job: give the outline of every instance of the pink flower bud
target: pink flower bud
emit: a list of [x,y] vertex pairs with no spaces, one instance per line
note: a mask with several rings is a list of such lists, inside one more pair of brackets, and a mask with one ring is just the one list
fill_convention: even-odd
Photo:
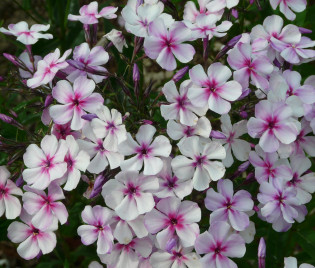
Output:
[[135,63],[133,67],[133,81],[135,82],[139,82],[140,78],[140,74],[139,69],[136,63]]
[[264,238],[262,237],[260,240],[258,248],[258,254],[259,268],[265,268],[265,264],[266,250],[266,246]]
[[301,34],[308,34],[312,33],[312,30],[306,28],[300,27],[299,26],[299,30]]
[[182,79],[187,72],[188,72],[189,68],[189,66],[185,66],[185,67],[181,69],[177,72],[176,73],[173,77],[172,79],[175,83]]
[[44,107],[45,105],[45,108],[49,106],[53,101],[53,99],[52,95],[48,95],[45,100]]
[[245,119],[248,117],[248,113],[245,111],[241,111],[240,114],[241,117]]
[[238,11],[236,9],[232,9],[231,13],[233,17],[237,19],[238,17]]
[[247,161],[243,163],[238,167],[238,170],[239,172],[243,172],[247,170],[247,169],[250,165],[250,163],[251,162]]
[[82,115],[81,118],[88,121],[92,121],[94,118],[98,118],[96,114],[84,114],[86,115]]
[[218,131],[212,130],[210,135],[212,138],[219,139],[226,139],[226,137],[224,133]]

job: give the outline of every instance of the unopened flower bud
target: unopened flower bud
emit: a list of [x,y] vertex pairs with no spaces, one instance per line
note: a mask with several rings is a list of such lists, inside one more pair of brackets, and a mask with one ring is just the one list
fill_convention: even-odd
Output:
[[175,246],[176,248],[177,242],[176,238],[172,237],[174,238],[169,239],[166,244],[165,249],[167,252],[171,253],[172,250]]
[[17,127],[20,128],[22,127],[22,125],[16,121],[16,120],[11,117],[4,114],[0,114],[0,120],[1,120],[6,123]]
[[122,116],[122,121],[125,121],[130,115],[129,111],[128,113],[127,111],[123,117]]
[[241,100],[248,96],[251,92],[252,91],[248,88],[243,90],[241,96],[237,99],[240,100]]
[[187,72],[188,72],[189,68],[189,66],[185,66],[185,67],[176,72],[176,73],[173,77],[172,79],[175,83],[182,79]]
[[238,11],[236,9],[232,9],[231,13],[233,17],[237,19],[238,17]]
[[16,183],[17,188],[18,187],[21,187],[23,185],[24,181],[22,176],[23,175],[19,176],[15,183]]
[[152,125],[153,123],[153,122],[149,120],[144,119],[143,118],[142,123],[148,125]]
[[258,248],[258,254],[259,268],[265,268],[266,249],[266,246],[264,238],[262,237],[260,240]]
[[5,80],[3,76],[0,76],[0,82],[3,82]]
[[211,137],[217,139],[226,139],[226,135],[223,133],[218,131],[212,130],[210,136]]
[[82,115],[81,118],[88,121],[92,121],[94,118],[98,118],[99,117],[95,114],[84,114],[86,115]]
[[246,111],[242,111],[241,110],[240,115],[243,119],[246,119],[248,117],[248,113]]
[[7,53],[3,53],[3,56],[15,65],[19,67],[20,67],[19,61],[18,58],[12,55]]
[[247,170],[247,169],[250,165],[250,163],[251,162],[247,161],[243,163],[238,167],[238,170],[239,172],[243,172]]
[[312,30],[306,28],[300,27],[299,26],[299,30],[301,34],[311,34],[312,32]]
[[49,106],[53,101],[53,99],[52,95],[48,95],[45,100],[44,107],[45,105],[45,108]]
[[139,69],[136,63],[135,63],[133,67],[133,81],[136,82],[134,83],[139,82],[140,78],[140,74]]

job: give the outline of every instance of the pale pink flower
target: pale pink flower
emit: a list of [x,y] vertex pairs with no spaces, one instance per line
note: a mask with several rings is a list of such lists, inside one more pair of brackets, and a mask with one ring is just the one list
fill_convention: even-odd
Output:
[[23,156],[24,164],[26,165],[27,169],[24,170],[22,174],[24,181],[29,185],[36,189],[41,190],[47,188],[50,183],[55,180],[60,178],[64,175],[67,170],[67,165],[64,161],[64,158],[67,151],[67,147],[64,140],[58,141],[54,135],[46,135],[41,142],[41,149],[36,144],[32,144],[28,146],[24,155]]
[[141,170],[144,165],[143,175],[154,175],[161,171],[163,164],[162,160],[158,157],[167,157],[170,155],[172,147],[169,140],[165,136],[159,135],[153,141],[153,137],[157,129],[151,125],[142,125],[139,129],[136,135],[136,141],[131,137],[130,133],[127,133],[127,139],[118,145],[120,154],[121,153],[124,155],[136,155],[132,157],[123,161],[121,165],[121,170]]
[[[185,4],[184,13],[183,17],[185,21],[190,21],[188,22],[194,23],[196,22],[196,18],[201,14],[209,15],[210,14],[215,14],[218,18],[218,20],[222,17],[224,10],[225,7],[223,3],[220,3],[220,6],[217,5],[211,6],[208,10],[207,5],[212,1],[210,0],[198,0],[199,7],[199,11],[196,6],[196,5],[193,1],[189,1]],[[232,0],[227,0],[230,1]]]
[[90,163],[90,157],[88,153],[83,150],[80,150],[78,143],[76,141],[72,135],[68,135],[66,138],[66,142],[68,149],[63,162],[67,163],[67,171],[64,175],[64,176],[59,180],[63,182],[66,181],[66,183],[63,190],[70,191],[76,188],[80,180],[81,175],[80,171],[85,172],[87,168]]
[[217,159],[221,160],[225,158],[226,154],[225,150],[223,146],[217,142],[211,140],[204,144],[201,143],[199,137],[194,136],[186,138],[179,146],[179,150],[183,155],[176,156],[172,161],[172,167],[175,174],[178,178],[183,179],[191,179],[192,177],[194,189],[200,191],[204,190],[209,187],[209,183],[212,181],[216,181],[222,178],[225,172],[225,168],[222,162],[212,160]]
[[[284,258],[284,268],[298,268],[297,259],[294,257],[288,257]],[[310,264],[309,264],[304,263],[300,265],[299,268],[314,268],[315,266],[314,266]]]
[[213,212],[210,215],[210,225],[217,221],[223,221],[227,222],[237,231],[244,231],[249,225],[249,216],[245,213],[252,210],[254,205],[250,193],[244,190],[237,191],[234,195],[233,190],[233,184],[231,180],[226,179],[224,180],[220,180],[217,185],[218,192],[215,192],[212,188],[207,191],[207,195],[205,199],[205,204],[206,208]]
[[269,87],[267,76],[271,74],[274,68],[267,57],[262,55],[257,56],[253,55],[253,50],[252,46],[248,43],[238,43],[231,51],[228,56],[227,60],[229,64],[235,71],[233,74],[234,79],[240,83],[244,88],[248,88],[250,80],[256,87],[264,90]]
[[84,245],[89,245],[93,243],[97,240],[97,254],[106,254],[111,253],[113,246],[113,242],[114,238],[109,224],[114,213],[108,208],[97,205],[93,207],[87,205],[82,212],[81,216],[83,221],[86,225],[79,226],[77,231],[79,236],[81,237],[81,240]]
[[301,121],[301,130],[298,135],[296,139],[292,145],[292,153],[296,155],[305,155],[306,152],[309,156],[315,157],[315,136],[313,135],[308,135],[308,134],[312,133],[312,128],[310,127],[310,123],[303,118]]
[[28,23],[24,21],[22,21],[15,24],[11,24],[8,26],[8,30],[2,27],[0,28],[0,32],[4,33],[4,34],[16,36],[18,41],[24,44],[25,45],[30,45],[35,44],[38,40],[39,39],[43,38],[44,39],[51,39],[54,37],[50,34],[46,34],[40,33],[47,31],[50,27],[50,25],[35,24],[31,26],[30,30],[28,24]]
[[163,167],[161,171],[156,175],[159,179],[159,184],[160,186],[157,192],[153,194],[159,198],[164,198],[174,196],[180,198],[178,199],[183,199],[184,197],[190,195],[193,189],[193,187],[192,180],[189,179],[185,180],[181,180],[174,175],[172,171],[171,164],[172,159],[169,157],[163,159]]
[[282,178],[284,180],[289,181],[292,177],[292,173],[290,169],[289,163],[287,159],[279,159],[277,152],[269,153],[264,152],[258,145],[255,147],[255,151],[250,152],[249,156],[249,160],[251,164],[255,167],[255,177],[259,183],[271,181],[278,178]]
[[34,55],[34,63],[31,62],[29,55],[25,50],[19,57],[19,60],[25,65],[26,69],[19,68],[19,73],[21,77],[21,78],[26,79],[30,78],[33,76],[33,72],[35,71],[34,67],[37,66],[38,62],[43,59],[41,58],[43,57]]
[[66,59],[71,53],[71,49],[70,49],[66,51],[65,52],[61,58],[60,55],[60,51],[57,47],[56,50],[52,53],[50,53],[43,58],[42,60],[38,61],[37,67],[37,71],[35,73],[33,77],[27,80],[27,86],[33,88],[46,84],[52,81],[58,71],[67,67],[68,63],[67,64]]
[[193,252],[192,251],[193,247],[186,248],[182,247],[176,247],[169,251],[158,251],[153,253],[150,258],[150,264],[155,268],[169,268],[173,267],[184,268],[188,267],[189,268],[201,268],[200,257],[199,255]]
[[234,81],[226,81],[233,75],[230,69],[220,63],[212,63],[208,69],[207,74],[205,72],[203,68],[200,64],[193,67],[189,72],[190,78],[194,84],[188,91],[188,97],[191,101],[193,105],[201,107],[208,106],[210,110],[220,114],[225,114],[229,112],[231,108],[230,101],[234,101],[238,99],[241,95],[242,91],[242,87],[238,82]]
[[270,4],[274,10],[280,5],[280,12],[283,13],[288,20],[295,20],[296,16],[294,13],[295,12],[301,12],[305,10],[306,9],[307,1],[305,0],[270,0]]
[[167,105],[161,105],[160,110],[161,108],[161,113],[165,120],[169,120],[171,119],[180,121],[180,123],[188,126],[192,126],[196,124],[198,120],[198,116],[204,116],[208,108],[204,107],[197,107],[193,105],[187,96],[188,90],[192,85],[192,83],[189,79],[181,83],[179,92],[178,92],[174,81],[172,80],[165,84],[162,90],[167,100],[171,104]]
[[149,26],[149,36],[145,38],[144,45],[144,49],[147,56],[152,59],[156,59],[157,63],[165,70],[170,71],[176,69],[177,65],[175,58],[177,58],[180,62],[184,63],[188,63],[192,60],[195,53],[195,50],[192,45],[188,44],[183,44],[183,42],[191,40],[191,32],[189,28],[187,28],[183,22],[174,22],[168,29],[164,22],[160,17],[153,22]]
[[46,229],[57,219],[61,224],[65,224],[68,217],[68,213],[65,205],[61,202],[59,200],[65,199],[63,192],[59,185],[54,182],[48,186],[48,194],[41,190],[37,190],[27,186],[23,188],[27,191],[23,194],[23,207],[28,214],[32,216],[32,225],[39,229]]
[[16,184],[12,181],[9,178],[11,174],[10,173],[5,166],[0,166],[0,218],[5,212],[5,217],[8,219],[14,219],[20,215],[21,211],[21,205],[19,199],[14,195],[18,195],[22,196],[23,194],[22,190],[16,186]]
[[57,218],[48,227],[44,229],[40,229],[33,226],[31,222],[32,217],[23,210],[19,218],[23,221],[23,223],[15,221],[9,225],[8,230],[8,238],[14,243],[21,243],[17,248],[18,254],[23,258],[27,260],[33,259],[41,253],[45,255],[46,254],[51,253],[56,246],[56,236],[54,232],[58,229]]
[[75,139],[77,139],[81,137],[81,133],[77,131],[73,131],[71,128],[71,122],[69,122],[67,123],[62,125],[58,124],[53,124],[51,132],[51,134],[55,135],[58,140],[60,139],[64,139],[65,140],[68,135],[72,135]]
[[118,146],[122,141],[126,140],[127,136],[125,125],[123,124],[122,119],[121,113],[114,109],[109,110],[107,106],[100,106],[95,112],[98,117],[91,121],[91,126],[95,135],[99,139],[104,139],[104,144],[105,148],[110,149],[114,151],[118,151]]
[[84,24],[97,24],[99,18],[112,19],[116,18],[118,16],[114,13],[119,9],[116,7],[111,7],[113,6],[104,7],[99,13],[98,10],[98,1],[94,1],[89,4],[90,5],[85,5],[81,7],[79,11],[80,15],[75,15],[69,14],[68,16],[68,20],[73,21],[79,21]]
[[209,138],[212,128],[209,120],[205,116],[201,116],[198,120],[196,124],[192,126],[183,125],[173,120],[169,120],[167,124],[167,133],[170,138],[174,140],[182,140],[179,142],[182,142],[185,138],[193,136],[199,136],[205,138]]
[[98,93],[93,93],[95,88],[95,84],[93,80],[88,79],[84,76],[80,76],[73,82],[73,88],[68,81],[64,80],[59,81],[53,89],[52,94],[55,99],[61,104],[51,106],[49,111],[52,118],[55,123],[60,124],[65,124],[71,121],[71,127],[74,131],[83,128],[84,120],[80,117],[88,112],[93,113],[97,110],[98,106],[102,105],[104,101],[103,97]]
[[69,73],[67,79],[72,82],[79,76],[86,76],[92,79],[97,83],[101,83],[100,82],[107,77],[106,76],[93,74],[93,72],[107,72],[107,68],[100,66],[107,63],[109,59],[109,55],[102,46],[96,46],[90,49],[88,43],[83,43],[74,48],[73,55],[73,60],[68,60],[72,67],[67,73]]
[[120,166],[120,165],[124,159],[124,156],[116,150],[111,149],[106,147],[108,143],[105,143],[103,139],[96,138],[96,137],[90,125],[91,124],[86,124],[83,129],[83,133],[86,138],[85,140],[77,140],[80,148],[85,151],[90,155],[91,161],[87,169],[89,172],[97,174],[105,170],[105,169],[109,164],[110,169],[114,169]]
[[111,41],[118,51],[121,53],[123,52],[123,48],[125,47],[128,48],[128,46],[126,42],[125,38],[122,33],[122,32],[115,29],[112,29],[111,31],[104,36],[105,37],[110,41]]
[[232,151],[236,159],[240,161],[248,161],[249,152],[251,151],[250,143],[246,141],[238,138],[247,133],[247,125],[246,127],[247,122],[246,120],[242,120],[233,125],[232,126],[230,116],[227,114],[221,116],[220,121],[221,119],[221,126],[222,132],[227,138],[218,140],[218,142],[221,142],[224,147],[226,151],[226,158],[222,161],[225,166],[229,167],[233,164],[234,160],[232,155]]
[[296,120],[291,117],[293,111],[288,106],[282,103],[272,103],[266,100],[261,100],[255,107],[255,117],[251,117],[248,122],[247,126],[249,135],[254,138],[260,138],[259,144],[264,151],[270,153],[277,151],[279,149],[280,143],[289,144],[295,141],[301,127],[300,123]]
[[228,223],[221,221],[217,221],[210,225],[209,231],[204,232],[197,237],[195,245],[196,252],[199,254],[205,254],[201,259],[201,263],[203,268],[210,267],[217,268],[226,267],[233,268],[237,268],[237,265],[228,257],[236,258],[240,258],[244,256],[246,251],[244,239],[238,234],[232,233],[230,225]]
[[165,249],[167,243],[173,238],[178,237],[181,244],[185,247],[189,247],[194,245],[196,238],[199,234],[199,227],[197,223],[201,218],[201,210],[196,203],[189,201],[182,201],[175,197],[169,197],[159,201],[154,209],[150,212],[145,215],[145,225],[151,234],[156,234],[156,238],[160,248]]
[[106,182],[103,187],[102,194],[105,200],[105,202],[110,208],[114,209],[116,213],[121,219],[129,221],[136,219],[139,215],[144,214],[152,210],[155,204],[152,192],[157,190],[159,187],[158,179],[153,176],[145,176],[141,174],[136,171],[122,171],[116,175],[115,179],[112,179]]
[[113,246],[112,254],[103,254],[99,255],[102,263],[106,264],[108,268],[139,268],[139,262],[141,258],[148,258],[152,251],[152,241],[147,237],[145,238],[134,238],[131,242],[127,244],[123,244],[117,243]]

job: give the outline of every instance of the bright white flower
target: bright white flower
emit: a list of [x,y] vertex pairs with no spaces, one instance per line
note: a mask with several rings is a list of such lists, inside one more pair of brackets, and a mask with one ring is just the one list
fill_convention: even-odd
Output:
[[123,47],[129,48],[124,37],[121,31],[115,30],[117,29],[112,29],[110,32],[105,35],[105,36],[108,40],[112,42],[119,52],[122,53],[123,51]]

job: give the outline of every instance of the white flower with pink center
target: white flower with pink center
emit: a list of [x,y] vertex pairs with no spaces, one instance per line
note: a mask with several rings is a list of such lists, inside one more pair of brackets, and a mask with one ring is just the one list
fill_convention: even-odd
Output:
[[64,140],[58,141],[54,135],[46,135],[41,142],[41,149],[36,144],[32,144],[28,146],[24,155],[23,156],[24,163],[27,168],[23,171],[22,175],[25,182],[29,185],[36,189],[40,190],[44,190],[53,181],[60,178],[64,175],[67,170],[67,165],[64,161],[64,158],[67,151],[67,147]]
[[16,186],[16,184],[12,181],[9,178],[11,174],[10,173],[5,166],[0,166],[0,218],[5,212],[5,217],[8,219],[14,219],[20,215],[21,211],[21,205],[19,199],[14,195],[17,195],[22,196],[23,194],[22,190]]
[[85,172],[87,168],[90,163],[90,157],[88,153],[84,151],[79,149],[79,146],[77,142],[72,135],[68,135],[66,138],[66,142],[68,149],[63,162],[67,163],[67,171],[61,179],[62,182],[66,180],[66,183],[63,190],[70,191],[76,188],[80,180],[81,175],[80,171]]
[[23,258],[27,260],[33,259],[41,253],[45,255],[46,254],[51,253],[56,246],[56,236],[54,232],[58,229],[58,224],[56,218],[46,229],[40,229],[33,226],[31,222],[32,217],[23,210],[19,218],[23,221],[23,223],[15,221],[9,225],[8,230],[8,238],[14,243],[20,243],[17,249],[18,254]]
[[194,188],[199,191],[202,191],[208,188],[211,181],[216,181],[222,178],[225,172],[225,168],[222,162],[216,161],[212,161],[216,159],[222,160],[226,157],[226,153],[224,147],[219,143],[214,141],[210,141],[204,144],[201,143],[199,137],[194,136],[186,139],[181,143],[179,145],[179,149],[182,155],[176,156],[172,161],[172,167],[175,174],[178,178],[183,179],[192,179]]
[[[292,145],[292,154],[295,155],[305,155],[305,153],[309,155],[310,156],[315,157],[315,138],[313,134],[312,129],[310,126],[310,123],[303,118],[301,121],[301,130],[296,139]],[[311,133],[313,135],[307,135]]]
[[33,77],[27,80],[27,86],[31,88],[35,88],[39,86],[44,85],[52,81],[59,70],[64,69],[69,66],[68,65],[67,61],[66,63],[66,59],[71,53],[71,49],[70,49],[66,51],[65,52],[61,58],[60,55],[60,51],[57,47],[56,50],[52,53],[50,53],[43,58],[42,60],[38,61],[37,68],[36,72],[34,73]]
[[164,249],[169,241],[174,238],[178,237],[181,244],[185,247],[189,247],[194,245],[196,238],[199,234],[199,227],[197,223],[201,218],[201,210],[196,203],[189,201],[182,201],[175,197],[169,197],[159,201],[154,209],[150,212],[145,215],[145,225],[151,234],[156,234],[156,238],[160,248]]
[[210,225],[209,231],[200,234],[196,240],[195,247],[197,254],[205,254],[201,259],[201,263],[203,268],[209,267],[217,268],[226,267],[235,268],[238,266],[228,257],[236,258],[240,258],[244,256],[246,251],[245,242],[243,238],[239,234],[231,233],[231,228],[229,224],[223,221],[217,221]]
[[[215,1],[207,0],[198,0],[199,8],[199,10],[197,9],[196,4],[192,1],[188,1],[185,5],[183,17],[185,21],[190,21],[188,22],[194,23],[196,22],[196,18],[201,14],[210,15],[210,14],[214,14],[218,17],[218,21],[222,16],[224,11],[225,6],[220,4],[221,5],[217,5],[218,1],[215,6],[211,5],[207,9],[207,5]],[[232,0],[227,0],[230,1]]]
[[114,239],[110,225],[110,223],[113,213],[110,209],[98,205],[93,207],[87,205],[83,210],[81,215],[82,219],[86,225],[82,225],[77,229],[78,234],[81,238],[82,243],[85,245],[89,245],[93,243],[97,240],[97,254],[106,254],[111,253],[113,246],[113,241]]
[[84,24],[96,24],[98,23],[98,19],[102,18],[109,19],[113,19],[117,17],[118,16],[114,13],[116,12],[118,8],[116,7],[108,6],[110,7],[104,7],[99,13],[98,10],[98,1],[94,1],[89,4],[90,5],[85,5],[80,8],[79,13],[81,15],[75,15],[69,14],[68,16],[68,20],[73,21],[79,21]]
[[153,253],[150,258],[150,264],[155,268],[174,268],[172,267],[184,268],[188,267],[189,268],[201,268],[200,257],[199,255],[194,252],[192,252],[193,248],[194,247],[183,248],[185,247],[176,247],[171,250],[167,251],[158,251]]
[[314,268],[315,266],[314,266],[310,264],[304,263],[299,266],[298,267],[297,259],[294,257],[287,257],[285,258],[284,259],[284,268],[299,268],[297,267],[302,268]]
[[196,124],[198,120],[197,114],[199,116],[204,116],[207,110],[206,107],[198,107],[194,106],[188,98],[187,94],[189,89],[192,85],[192,83],[189,79],[181,83],[179,92],[178,92],[174,81],[172,80],[165,84],[162,90],[167,100],[171,104],[167,105],[161,105],[160,110],[161,108],[161,113],[165,120],[169,120],[171,119],[180,121],[180,123],[188,126],[192,126]]
[[261,210],[260,210],[262,217],[264,217],[267,222],[272,223],[272,228],[278,232],[284,232],[291,228],[292,224],[296,221],[301,222],[304,220],[304,217],[307,213],[305,206],[301,205],[301,203],[297,196],[297,191],[293,186],[288,186],[286,181],[279,178],[270,182],[265,182],[261,183],[259,190],[260,192],[257,196],[258,201],[262,204]]
[[234,194],[232,181],[226,179],[224,180],[220,180],[217,185],[218,191],[216,193],[213,189],[209,189],[205,200],[205,204],[206,208],[213,212],[210,215],[210,225],[217,221],[223,221],[227,222],[237,231],[244,231],[249,225],[249,217],[246,212],[253,210],[254,203],[249,192],[242,190],[238,191]]
[[64,139],[65,140],[68,135],[72,135],[75,139],[77,139],[81,137],[81,133],[78,131],[73,131],[71,128],[71,122],[69,122],[67,123],[62,125],[58,124],[53,124],[51,132],[51,134],[55,135],[58,140],[60,139]]
[[110,208],[114,209],[116,213],[120,218],[124,220],[129,221],[136,219],[139,215],[144,214],[152,210],[155,204],[152,192],[155,192],[159,187],[159,183],[157,178],[153,176],[145,176],[140,174],[136,171],[123,171],[116,175],[115,179],[112,179],[106,182],[103,187],[102,194],[105,200],[105,202]]
[[131,137],[130,133],[127,133],[127,139],[118,145],[118,151],[126,156],[133,155],[135,154],[135,156],[125,160],[120,165],[122,170],[133,170],[140,171],[144,165],[143,175],[154,175],[161,171],[163,165],[163,161],[158,157],[167,157],[170,155],[172,147],[169,140],[164,136],[157,136],[153,141],[153,137],[157,129],[151,125],[142,125],[139,129],[136,135],[136,141]]
[[169,120],[167,124],[167,133],[170,138],[174,140],[180,140],[181,143],[185,138],[193,136],[199,136],[205,138],[209,138],[212,128],[209,120],[204,116],[203,116],[198,119],[198,120],[196,124],[192,126],[183,125],[173,120]]
[[115,29],[112,29],[110,32],[103,36],[105,37],[110,41],[111,41],[118,51],[121,53],[123,52],[123,48],[125,47],[128,48],[128,46],[126,42],[126,40],[122,32]]
[[126,140],[127,136],[125,125],[122,122],[122,118],[121,113],[114,109],[109,110],[107,106],[101,106],[96,110],[96,114],[99,118],[94,118],[91,122],[91,126],[96,137],[100,139],[104,139],[104,145],[105,147],[114,151],[118,151],[118,146],[122,141]]
[[207,106],[211,110],[217,113],[221,114],[225,114],[229,112],[231,108],[230,102],[238,99],[241,95],[242,91],[242,87],[238,82],[234,81],[226,81],[233,75],[230,69],[220,63],[212,63],[208,69],[207,74],[205,72],[203,68],[200,64],[193,67],[189,72],[190,78],[194,84],[188,91],[188,96],[194,106],[203,107]]
[[8,30],[2,27],[0,28],[0,32],[4,33],[4,34],[16,36],[18,41],[24,44],[25,45],[30,45],[35,44],[38,40],[39,39],[43,38],[44,39],[51,39],[54,37],[50,34],[46,34],[40,33],[47,31],[50,27],[50,25],[35,24],[31,26],[30,30],[28,24],[28,23],[24,21],[22,21],[15,24],[11,24],[8,26]]
[[231,68],[235,70],[233,74],[234,79],[240,83],[244,89],[249,87],[249,81],[251,81],[256,87],[264,90],[269,87],[267,76],[273,72],[274,68],[267,57],[262,55],[256,56],[253,54],[253,50],[252,46],[248,43],[238,43],[235,48],[231,50],[228,56],[227,60]]
[[287,159],[280,159],[276,152],[271,153],[267,153],[262,150],[258,144],[255,148],[256,151],[250,152],[249,156],[249,160],[251,164],[255,167],[255,177],[260,184],[265,181],[266,182],[279,178],[288,181],[292,178],[292,174],[290,168],[289,163]]
[[23,207],[28,214],[32,216],[32,225],[39,229],[47,229],[57,218],[61,224],[65,224],[68,217],[68,213],[65,206],[62,202],[58,201],[66,198],[65,197],[62,190],[57,183],[53,182],[48,187],[48,194],[41,190],[37,190],[27,186],[23,187],[26,191],[23,195]]
[[295,20],[296,16],[294,12],[301,12],[305,10],[306,9],[307,1],[305,0],[288,0],[290,1],[284,0],[269,0],[270,2],[270,4],[274,10],[279,6],[280,6],[280,12],[284,14],[287,19],[292,21]]
[[72,67],[73,68],[69,68],[69,74],[67,78],[71,83],[79,76],[86,76],[92,79],[97,83],[99,83],[104,80],[107,76],[93,74],[93,72],[107,72],[107,68],[100,66],[107,63],[109,59],[109,55],[102,46],[96,46],[90,49],[88,43],[83,43],[76,47],[73,52],[73,60],[68,60]]
[[96,138],[96,137],[90,125],[91,124],[86,124],[83,129],[83,133],[86,138],[83,140],[77,140],[80,148],[81,149],[89,154],[91,161],[87,168],[90,173],[98,174],[106,169],[105,168],[109,165],[110,169],[114,169],[120,166],[120,165],[124,159],[124,156],[116,150],[111,150],[113,149],[107,147],[108,144],[102,139]]
[[221,162],[227,167],[231,167],[234,161],[232,154],[232,151],[236,159],[240,161],[244,161],[248,160],[249,154],[251,150],[250,143],[246,141],[238,138],[247,133],[247,120],[242,120],[232,125],[231,122],[230,116],[227,114],[221,116],[220,121],[221,119],[221,127],[222,131],[226,138],[218,140],[218,142],[222,142],[226,151],[226,158]]
[[164,69],[168,71],[171,71],[177,68],[176,58],[183,63],[187,63],[191,61],[195,53],[195,50],[192,45],[188,44],[183,44],[183,42],[191,40],[191,30],[185,26],[184,22],[174,22],[168,29],[163,20],[164,19],[158,18],[149,25],[149,36],[145,38],[144,43],[144,49],[147,56],[152,59],[156,59],[157,63]]
[[115,238],[121,244],[126,244],[130,243],[133,239],[134,236],[138,236],[136,237],[141,238],[148,236],[148,232],[144,224],[144,215],[139,215],[136,219],[128,221],[126,221],[115,215],[112,219],[113,223],[111,223],[111,227],[113,231],[113,234]]
[[172,159],[169,157],[163,159],[163,169],[156,175],[159,179],[159,187],[158,191],[153,194],[159,198],[163,198],[175,196],[182,200],[185,196],[187,196],[192,193],[193,187],[192,181],[191,179],[183,180],[180,179],[175,176],[172,171],[171,164]]
[[42,61],[42,57],[40,56],[34,56],[34,62],[35,63],[31,62],[29,54],[25,51],[19,56],[19,61],[20,59],[25,66],[26,68],[19,68],[19,73],[22,79],[27,79],[32,77],[32,73],[35,71],[34,68],[41,59]]
[[127,244],[123,244],[117,243],[113,246],[112,254],[104,254],[98,255],[102,263],[106,264],[107,267],[124,268],[128,267],[129,268],[140,268],[139,263],[142,258],[147,258],[151,255],[153,245],[151,240],[147,237],[143,238],[135,238]]
[[103,104],[104,100],[102,96],[98,93],[93,93],[95,88],[95,84],[93,80],[88,79],[84,76],[80,76],[73,82],[73,88],[68,81],[64,80],[59,81],[53,89],[52,94],[55,99],[61,104],[51,106],[49,111],[54,123],[61,124],[65,124],[71,121],[71,127],[74,131],[83,128],[84,120],[80,117],[88,112],[91,113],[95,113],[98,107]]
[[277,151],[279,149],[280,143],[289,144],[295,141],[298,134],[301,128],[300,123],[296,120],[292,118],[292,109],[288,106],[282,103],[272,103],[266,100],[261,100],[255,107],[255,117],[251,117],[248,122],[247,126],[249,135],[254,138],[260,138],[259,144],[264,151],[270,153]]

